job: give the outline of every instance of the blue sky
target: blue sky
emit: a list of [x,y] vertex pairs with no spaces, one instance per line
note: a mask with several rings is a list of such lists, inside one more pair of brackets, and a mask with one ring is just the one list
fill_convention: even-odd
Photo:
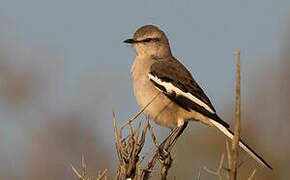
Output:
[[[169,38],[174,55],[186,65],[198,81],[214,99],[214,102],[222,102],[232,90],[233,57],[232,52],[241,49],[245,67],[242,72],[250,70],[257,57],[267,54],[275,55],[279,54],[281,35],[289,2],[285,1],[240,1],[230,1],[226,0],[216,1],[193,1],[189,0],[177,1],[83,1],[11,1],[0,1],[0,7],[2,19],[8,22],[9,30],[7,41],[17,41],[18,47],[22,53],[27,55],[39,49],[58,54],[62,60],[62,71],[60,75],[61,81],[58,88],[64,89],[73,89],[79,76],[89,69],[105,77],[110,76],[118,82],[122,81],[122,87],[129,91],[130,82],[129,69],[134,57],[133,51],[122,43],[122,40],[131,37],[135,30],[143,24],[155,24],[165,31]],[[134,106],[131,93],[127,93],[125,98],[130,98],[130,106]],[[217,74],[220,80],[215,79]],[[16,63],[26,63],[17,61]]]

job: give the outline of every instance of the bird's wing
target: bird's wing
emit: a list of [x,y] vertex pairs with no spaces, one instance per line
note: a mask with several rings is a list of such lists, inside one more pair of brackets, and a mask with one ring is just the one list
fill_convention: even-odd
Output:
[[148,76],[150,80],[155,86],[155,87],[161,91],[169,98],[177,104],[183,108],[188,111],[193,110],[198,112],[214,120],[228,128],[230,126],[218,117],[214,108],[211,103],[209,99],[193,78],[187,69],[178,61],[174,59],[162,59],[152,64]]
[[[193,110],[198,112],[210,118],[210,122],[222,132],[231,139],[233,139],[234,135],[229,129],[229,125],[218,117],[215,110],[210,101],[206,95],[193,78],[186,68],[178,61],[174,59],[168,59],[166,60],[159,60],[152,65],[148,76],[151,81],[155,86],[155,87],[161,91],[169,98],[181,107],[188,111]],[[273,168],[260,156],[241,140],[239,142],[239,146],[252,156],[256,161],[265,166],[271,169]]]

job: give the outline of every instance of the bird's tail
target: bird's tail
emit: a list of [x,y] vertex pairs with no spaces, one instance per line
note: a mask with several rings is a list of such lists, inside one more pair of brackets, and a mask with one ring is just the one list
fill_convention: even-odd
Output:
[[[272,169],[272,167],[260,156],[245,143],[241,140],[239,142],[239,146],[245,151],[254,159],[259,163],[266,167],[270,169]],[[213,125],[222,132],[228,137],[231,139],[233,139],[234,135],[234,133],[232,132],[227,128],[223,125],[214,120],[210,120]]]

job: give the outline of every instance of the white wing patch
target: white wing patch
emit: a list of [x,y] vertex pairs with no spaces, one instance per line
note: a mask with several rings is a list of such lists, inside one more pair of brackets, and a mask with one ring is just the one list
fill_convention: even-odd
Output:
[[149,79],[164,87],[168,93],[170,93],[174,92],[179,95],[181,95],[187,98],[201,106],[211,113],[214,114],[215,112],[206,104],[194,96],[190,93],[189,92],[187,93],[184,92],[180,89],[176,87],[172,84],[170,82],[166,82],[162,81],[157,77],[152,75],[153,74],[148,74]]
[[233,139],[233,134],[228,131],[228,129],[221,124],[215,121],[210,119],[210,122],[221,131],[228,137],[231,139]]
[[[266,167],[268,166],[253,152],[244,144],[240,141],[239,142],[239,146],[245,151],[254,159],[258,162]],[[225,134],[225,135],[231,139],[233,139],[233,135],[234,136],[227,128],[215,121],[214,120],[210,120],[211,123],[217,128]]]
[[[214,114],[215,113],[210,107],[200,100],[194,96],[190,93],[186,93],[184,92],[180,89],[176,87],[172,84],[169,82],[165,82],[161,80],[157,77],[152,75],[153,74],[148,74],[149,79],[160,85],[164,87],[168,93],[170,93],[174,92],[179,95],[181,95],[189,99],[194,102],[203,107],[208,111]],[[254,159],[259,163],[267,167],[267,165],[250,149],[243,143],[240,140],[239,142],[239,146],[245,151]],[[214,120],[210,119],[210,122],[218,129],[231,139],[233,139],[234,135],[225,127],[221,124]]]

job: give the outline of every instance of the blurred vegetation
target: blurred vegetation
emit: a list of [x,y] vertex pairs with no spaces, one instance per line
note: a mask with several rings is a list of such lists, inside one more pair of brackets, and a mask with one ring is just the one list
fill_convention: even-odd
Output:
[[[49,106],[44,105],[44,101],[49,101],[50,91],[55,89],[55,83],[61,75],[57,67],[62,65],[62,61],[57,52],[37,49],[29,55],[22,53],[16,41],[11,42],[6,36],[8,32],[4,31],[0,33],[0,89],[1,131],[9,135],[1,137],[0,156],[0,179],[77,179],[71,170],[70,163],[77,167],[81,167],[81,158],[83,154],[86,159],[87,169],[89,176],[97,176],[99,170],[107,169],[108,179],[113,176],[117,162],[111,162],[111,157],[116,155],[105,149],[103,137],[99,132],[103,130],[98,122],[105,121],[113,121],[110,119],[98,119],[96,110],[103,105],[102,97],[104,92],[91,86],[92,82],[82,84],[80,94],[90,93],[90,98],[79,98],[77,107],[57,112]],[[259,64],[255,64],[255,71],[248,73],[245,78],[242,74],[242,85],[247,96],[242,96],[242,126],[241,135],[244,140],[273,165],[275,171],[270,171],[258,166],[254,179],[272,180],[277,179],[288,179],[290,175],[288,168],[290,143],[290,93],[290,23],[281,35],[283,48],[279,57],[269,57],[270,52],[260,58]],[[198,123],[190,123],[184,134],[180,139],[173,153],[174,162],[169,173],[170,179],[190,179],[197,177],[201,167],[206,166],[212,169],[217,168],[221,154],[225,151],[224,136],[219,133],[212,128],[208,128]],[[239,170],[238,179],[247,179],[252,171],[257,166],[256,162],[243,153],[239,156],[245,163]],[[228,113],[222,116],[231,123],[234,104],[226,108]],[[203,174],[201,179],[216,179],[211,174]],[[87,113],[96,114],[95,120],[87,120]],[[159,172],[152,171],[153,179],[158,179]],[[201,131],[189,131],[196,125]],[[1,25],[8,26],[1,21]],[[79,108],[82,104],[85,107]]]

